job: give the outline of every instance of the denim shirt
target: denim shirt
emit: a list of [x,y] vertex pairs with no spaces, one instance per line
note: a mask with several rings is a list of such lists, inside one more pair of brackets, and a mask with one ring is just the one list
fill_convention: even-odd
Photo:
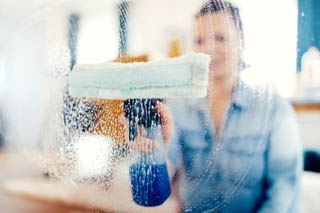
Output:
[[277,95],[269,89],[260,90],[251,88],[242,82],[239,82],[232,99],[230,106],[225,114],[221,130],[217,134],[205,99],[198,99],[172,102],[170,107],[175,121],[174,135],[170,142],[168,156],[171,166],[176,169],[180,168],[184,170],[183,180],[180,185],[180,190],[185,212],[269,212],[276,213],[299,212],[300,180],[302,168],[302,152],[299,139],[297,126],[292,108],[288,102]]

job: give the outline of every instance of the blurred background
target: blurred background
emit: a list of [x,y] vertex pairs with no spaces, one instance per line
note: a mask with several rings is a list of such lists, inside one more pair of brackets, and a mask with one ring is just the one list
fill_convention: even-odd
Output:
[[[57,110],[55,106],[61,104],[57,98],[67,75],[75,63],[85,64],[100,63],[117,60],[120,53],[125,53],[126,57],[155,60],[182,55],[192,51],[192,22],[194,14],[205,1],[201,0],[134,0],[130,1],[108,0],[77,1],[67,0],[30,0],[26,1],[8,0],[1,0],[0,5],[0,145],[6,150],[24,147],[28,150],[41,144],[42,137],[51,138],[53,133],[47,133],[48,120]],[[304,201],[308,200],[312,202],[320,193],[320,156],[320,46],[320,1],[316,0],[233,0],[239,7],[244,22],[245,40],[245,58],[248,68],[241,73],[243,79],[250,84],[259,85],[271,85],[292,103],[296,112],[306,159],[304,186]],[[304,212],[320,212],[320,207],[318,203],[309,204],[303,203]],[[0,181],[6,177],[5,170],[0,169]]]

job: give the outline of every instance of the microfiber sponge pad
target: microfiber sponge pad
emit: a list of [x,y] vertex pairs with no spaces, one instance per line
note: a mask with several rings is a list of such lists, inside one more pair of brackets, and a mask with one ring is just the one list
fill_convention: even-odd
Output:
[[202,53],[194,53],[175,58],[171,58],[160,61],[149,62],[121,63],[109,63],[86,65],[76,65],[70,74],[69,79],[69,91],[72,96],[77,97],[83,97],[109,99],[153,98],[167,98],[190,97],[205,97],[207,92],[210,56]]

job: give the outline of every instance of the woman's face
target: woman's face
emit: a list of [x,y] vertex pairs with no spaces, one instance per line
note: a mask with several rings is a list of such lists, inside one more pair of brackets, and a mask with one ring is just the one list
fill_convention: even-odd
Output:
[[220,12],[204,15],[196,18],[195,22],[194,31],[194,41],[195,51],[205,53],[211,56],[210,71],[210,81],[223,80],[227,80],[235,76],[234,74],[238,73],[240,66],[242,50],[240,33],[236,27],[234,22],[228,13]]

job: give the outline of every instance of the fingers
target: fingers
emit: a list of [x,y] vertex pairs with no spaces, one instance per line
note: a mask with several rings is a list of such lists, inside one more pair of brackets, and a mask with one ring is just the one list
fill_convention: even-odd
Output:
[[151,152],[159,146],[154,140],[149,139],[145,137],[141,137],[141,138],[134,141],[131,141],[130,146],[131,149],[136,152],[143,153],[149,153]]
[[148,153],[152,152],[155,148],[158,148],[159,144],[158,146],[157,142],[151,139],[147,138],[147,133],[145,129],[143,127],[139,126],[137,136],[134,141],[131,141],[130,146],[134,151],[141,153]]
[[169,141],[173,134],[173,117],[169,110],[167,105],[162,103],[158,103],[156,107],[159,114],[161,118],[162,132],[164,144],[167,145]]
[[[126,135],[126,140],[129,144],[130,147],[135,151],[139,152],[146,153],[150,152],[159,145],[157,142],[147,138],[147,134],[145,129],[139,125],[137,130],[137,134],[134,141],[129,141],[128,133],[129,131],[129,122],[127,118],[123,115],[120,119],[125,129]],[[173,134],[173,117],[169,110],[168,106],[164,103],[167,103],[167,100],[164,100],[164,102],[158,102],[156,106],[156,109],[161,119],[161,124],[162,128],[161,128],[164,146],[166,149]]]
[[142,126],[138,126],[137,132],[138,131],[134,141],[129,141],[128,133],[129,129],[129,121],[124,115],[120,117],[120,121],[123,125],[126,133],[126,141],[131,149],[132,150],[136,152],[143,153],[149,153],[159,146],[156,141],[147,138],[147,132]]
[[164,125],[170,124],[171,120],[172,122],[172,117],[166,104],[158,102],[156,106],[157,111],[159,114],[161,118],[161,124]]

